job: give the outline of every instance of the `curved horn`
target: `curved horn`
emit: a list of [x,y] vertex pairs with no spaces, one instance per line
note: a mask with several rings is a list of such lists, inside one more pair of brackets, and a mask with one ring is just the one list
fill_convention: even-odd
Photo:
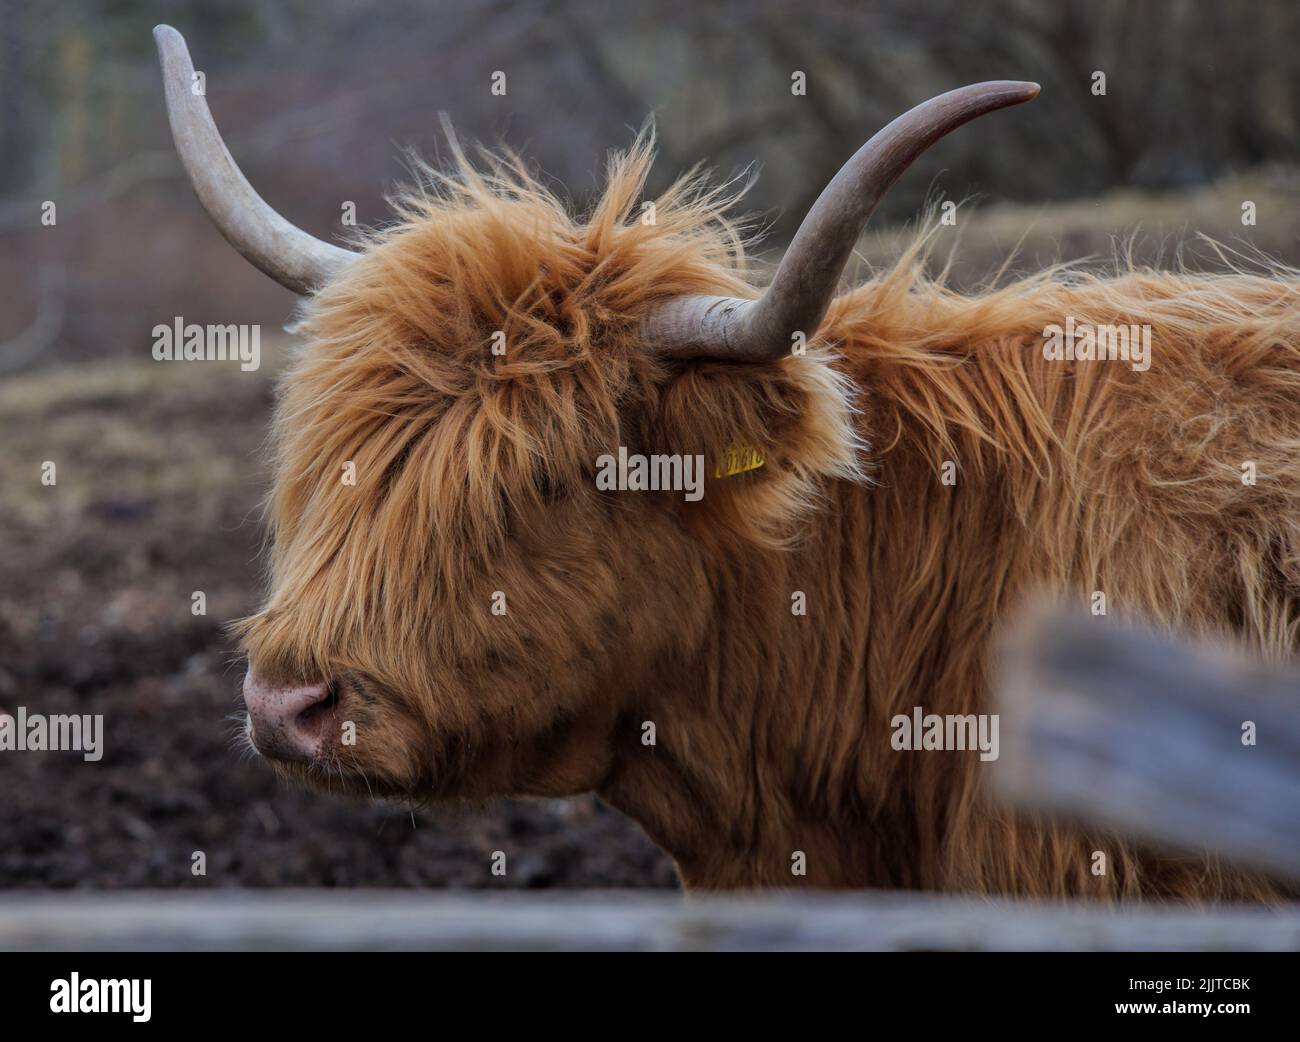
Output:
[[204,96],[193,92],[194,68],[183,36],[169,25],[158,25],[153,31],[162,69],[165,97],[173,139],[190,181],[203,206],[225,238],[256,267],[282,285],[300,294],[310,294],[341,268],[356,258],[357,254],[315,238],[284,219],[258,195],[236,165],[217,130]]
[[921,153],[953,130],[978,116],[1035,98],[1041,89],[1034,82],[992,81],[964,87],[933,98],[903,114],[873,136],[837,173],[808,212],[780,263],[769,288],[757,300],[697,295],[678,297],[655,308],[642,329],[651,349],[668,357],[770,362],[787,353],[796,330],[811,338],[824,317],[859,235],[887,191]]

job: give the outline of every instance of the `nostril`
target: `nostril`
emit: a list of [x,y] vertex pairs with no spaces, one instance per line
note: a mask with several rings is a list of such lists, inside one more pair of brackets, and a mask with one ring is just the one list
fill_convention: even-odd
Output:
[[328,712],[338,704],[338,685],[332,682],[325,686],[325,694],[302,711],[302,716],[306,717],[319,716],[323,713]]
[[323,697],[303,709],[299,715],[299,719],[304,722],[310,722],[323,715],[330,713],[339,704],[339,693],[337,683],[331,682],[325,686]]

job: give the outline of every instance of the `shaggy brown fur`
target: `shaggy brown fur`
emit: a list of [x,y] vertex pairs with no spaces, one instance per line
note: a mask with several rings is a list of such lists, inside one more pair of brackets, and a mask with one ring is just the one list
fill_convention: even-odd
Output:
[[[674,856],[688,887],[761,885],[888,886],[1043,895],[1268,898],[1273,887],[1198,859],[1141,855],[1114,838],[1045,827],[986,803],[981,763],[974,753],[893,751],[889,721],[896,712],[987,712],[988,649],[998,621],[1035,586],[1105,591],[1114,610],[1150,616],[1180,629],[1235,635],[1275,659],[1294,652],[1300,615],[1300,301],[1291,279],[1133,272],[1111,280],[1055,272],[970,297],[923,278],[919,254],[836,300],[813,352],[769,365],[661,364],[638,338],[639,319],[653,303],[680,292],[746,294],[743,252],[720,196],[683,181],[657,201],[655,224],[639,219],[649,145],[612,162],[604,198],[580,221],[514,163],[460,172],[399,203],[399,223],[371,240],[358,263],[308,305],[308,345],[288,375],[276,419],[272,597],[243,628],[252,667],[267,678],[340,681],[342,715],[358,724],[358,740],[300,775],[330,785],[415,799],[596,791],[637,820]],[[597,492],[595,458],[622,445],[631,452],[706,453],[710,480],[699,504],[674,493]],[[1079,322],[1151,324],[1151,371],[1137,374],[1124,362],[1045,362],[1042,329],[1071,315]],[[765,467],[713,481],[712,463],[734,442],[764,446]],[[1108,853],[1109,874],[1091,875],[1092,851]],[[1256,462],[1259,484],[1242,485],[1241,462]],[[956,487],[939,482],[942,461],[957,464]],[[792,852],[806,853],[808,876],[791,875]],[[792,592],[807,594],[807,616],[791,613]],[[506,333],[506,357],[491,354],[496,330]],[[356,486],[340,481],[345,461],[356,464]],[[656,724],[656,745],[642,744],[644,721]]]

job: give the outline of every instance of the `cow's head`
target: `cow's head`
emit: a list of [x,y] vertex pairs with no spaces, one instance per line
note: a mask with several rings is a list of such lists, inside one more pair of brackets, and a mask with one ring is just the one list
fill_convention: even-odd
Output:
[[[199,198],[229,241],[258,268],[307,297],[302,324],[307,343],[286,376],[276,416],[271,593],[264,609],[241,626],[250,665],[244,688],[254,745],[288,772],[361,793],[414,796],[572,793],[595,787],[610,768],[619,728],[636,728],[661,676],[690,667],[717,621],[714,576],[729,555],[781,541],[827,477],[855,477],[861,461],[851,391],[817,347],[816,334],[857,236],[883,194],[921,150],[979,114],[1032,98],[1033,84],[996,82],[955,90],[916,108],[885,128],[848,162],[810,211],[765,293],[754,292],[741,277],[741,252],[716,195],[684,181],[644,209],[641,195],[651,154],[644,140],[612,164],[604,196],[588,217],[578,221],[519,165],[505,161],[480,174],[468,162],[400,203],[396,226],[367,238],[358,253],[319,241],[272,212],[239,172],[213,124],[179,33],[156,29],[174,138]],[[597,486],[598,459],[631,455],[703,456],[707,491],[623,491]],[[715,478],[731,449],[765,454],[762,467]]]

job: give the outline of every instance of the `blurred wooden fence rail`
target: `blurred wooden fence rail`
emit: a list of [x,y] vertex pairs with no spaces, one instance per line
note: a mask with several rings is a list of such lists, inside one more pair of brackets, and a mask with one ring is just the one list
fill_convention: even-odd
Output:
[[104,951],[109,950],[753,950],[1295,950],[1300,948],[1300,906],[1270,909],[1240,907],[1200,910],[1134,905],[1118,911],[1093,905],[978,900],[886,892],[846,894],[695,899],[672,893],[439,894],[366,890],[362,891],[261,891],[8,895],[0,899],[0,950]]
[[1300,676],[1271,670],[1223,647],[1175,641],[1142,629],[1055,606],[1032,612],[1015,631],[1002,659],[1001,752],[994,773],[1001,795],[1027,807],[1181,850],[1214,852],[1227,861],[1300,880]]

